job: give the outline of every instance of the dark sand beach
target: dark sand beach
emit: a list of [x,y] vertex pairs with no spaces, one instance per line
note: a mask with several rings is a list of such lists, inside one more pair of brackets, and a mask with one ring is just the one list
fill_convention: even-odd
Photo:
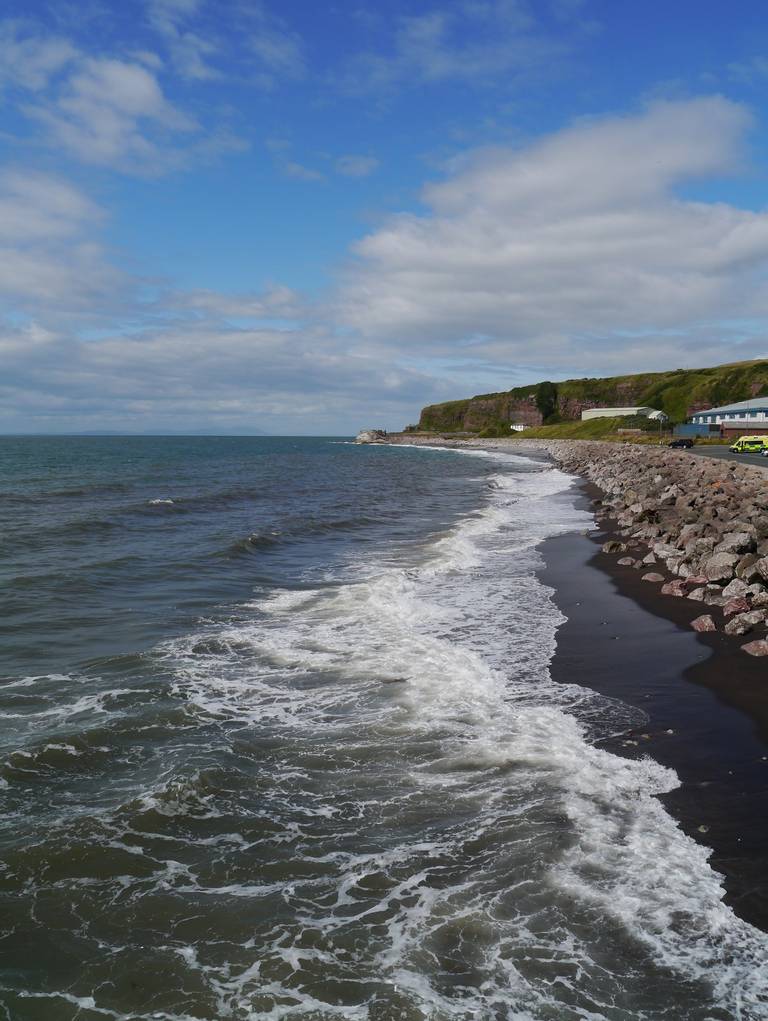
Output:
[[[711,863],[725,878],[726,900],[743,919],[768,931],[768,686],[765,661],[747,656],[740,649],[740,641],[720,633],[698,635],[689,628],[690,621],[701,613],[701,603],[659,594],[658,587],[642,582],[640,571],[618,565],[615,557],[601,552],[601,544],[613,533],[603,525],[588,535],[569,534],[548,540],[541,548],[546,564],[541,578],[555,590],[554,599],[568,621],[560,628],[552,672],[556,681],[574,682],[643,709],[649,718],[645,727],[610,740],[610,750],[630,757],[649,755],[677,772],[681,785],[662,799],[687,834],[713,850]],[[585,506],[601,493],[589,483],[580,483]]]

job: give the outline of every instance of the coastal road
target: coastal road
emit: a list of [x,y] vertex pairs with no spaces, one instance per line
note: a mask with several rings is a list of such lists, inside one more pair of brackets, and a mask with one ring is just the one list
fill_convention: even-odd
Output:
[[689,452],[695,455],[715,458],[741,464],[748,464],[768,472],[768,459],[756,454],[734,454],[725,446],[695,446]]

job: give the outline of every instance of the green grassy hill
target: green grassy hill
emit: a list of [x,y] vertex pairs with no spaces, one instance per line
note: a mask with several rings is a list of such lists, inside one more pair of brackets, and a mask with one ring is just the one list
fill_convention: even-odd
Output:
[[428,406],[422,410],[418,428],[427,431],[479,431],[489,429],[508,429],[509,423],[515,421],[533,422],[538,413],[542,413],[545,424],[579,421],[584,407],[646,405],[662,410],[675,422],[684,421],[693,409],[730,403],[768,394],[768,360],[755,360],[699,369],[686,369],[603,378],[572,379],[556,383],[545,381],[500,392]]

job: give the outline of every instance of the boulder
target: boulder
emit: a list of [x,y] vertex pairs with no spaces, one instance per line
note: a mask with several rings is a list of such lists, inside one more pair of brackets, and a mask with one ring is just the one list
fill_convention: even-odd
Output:
[[764,609],[768,608],[768,591],[764,589],[756,593],[752,594],[752,607],[758,609],[756,608]]
[[730,616],[737,614],[748,612],[750,609],[750,604],[746,598],[742,597],[738,597],[730,600],[723,605],[723,612],[724,616]]
[[754,568],[758,575],[764,580],[768,580],[768,556],[763,556],[754,563]]
[[745,596],[748,590],[747,584],[743,581],[737,578],[735,578],[725,586],[722,591],[723,596],[727,599],[731,599]]
[[641,576],[641,580],[647,582],[656,583],[660,583],[664,582],[664,576],[656,572],[649,572]]
[[703,601],[706,593],[706,590],[704,586],[702,586],[691,590],[688,594],[687,598],[694,601]]
[[698,632],[709,632],[716,631],[717,629],[714,621],[710,615],[701,615],[693,620],[691,623],[691,627]]
[[669,557],[680,556],[680,551],[678,548],[667,543],[659,542],[653,544],[652,551],[658,558],[665,559]]
[[683,597],[686,595],[685,582],[681,579],[677,579],[664,584],[661,589],[661,593],[665,595],[669,595],[677,597]]
[[756,564],[760,558],[755,553],[746,553],[739,561],[736,566],[735,572],[736,578],[749,582],[754,578],[760,576]]
[[729,635],[740,635],[748,633],[757,625],[764,621],[764,613],[758,610],[757,611],[745,612],[732,617],[725,626],[725,633]]
[[631,557],[622,557],[617,561],[618,565],[622,566],[626,566],[630,567],[635,566],[636,561]]
[[702,575],[690,574],[685,579],[685,583],[687,587],[695,587],[707,585],[708,579]]
[[602,545],[602,551],[605,553],[625,553],[627,550],[627,546],[622,542],[615,540],[609,540]]
[[732,531],[725,534],[715,548],[714,553],[741,553],[748,552],[754,549],[755,543],[753,537],[748,533],[744,531],[736,532]]
[[702,572],[710,582],[721,581],[729,581],[733,576],[736,565],[739,559],[734,553],[719,552],[705,558],[702,564]]
[[645,557],[643,557],[641,562],[645,565],[651,566],[657,563],[657,558],[653,552],[649,552]]
[[742,645],[742,650],[750,655],[757,657],[768,656],[768,642],[764,639],[757,639]]

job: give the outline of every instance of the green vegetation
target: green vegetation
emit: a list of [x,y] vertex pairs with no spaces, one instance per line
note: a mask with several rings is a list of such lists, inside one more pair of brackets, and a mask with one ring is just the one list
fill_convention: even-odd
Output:
[[[585,421],[575,421],[529,428],[518,434],[511,433],[521,439],[536,438],[603,439],[608,438],[617,439],[617,428],[626,428],[627,419],[619,418],[598,418]],[[508,428],[503,435],[511,435]]]
[[429,406],[422,411],[419,427],[423,431],[503,430],[503,435],[509,435],[509,423],[515,421],[519,409],[538,410],[546,423],[579,421],[582,407],[647,405],[664,411],[672,422],[684,421],[693,406],[716,406],[768,394],[768,360],[758,360],[698,369],[686,369],[603,378],[572,379],[556,383],[545,381],[505,391]]
[[557,399],[558,395],[556,385],[549,381],[544,381],[537,385],[535,398],[536,406],[542,415],[544,423],[556,416],[558,410]]

